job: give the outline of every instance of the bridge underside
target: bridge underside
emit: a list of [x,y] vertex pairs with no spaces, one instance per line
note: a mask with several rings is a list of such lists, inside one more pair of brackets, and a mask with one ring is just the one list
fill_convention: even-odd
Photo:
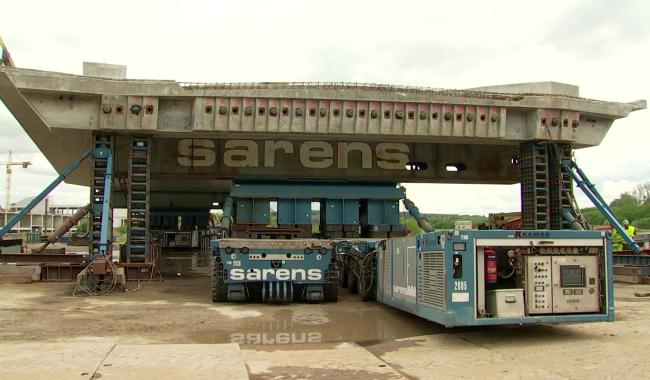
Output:
[[[578,98],[578,87],[551,82],[494,87],[471,90],[444,90],[370,85],[287,83],[227,84],[184,84],[171,81],[149,81],[81,76],[22,69],[0,68],[0,95],[2,100],[58,172],[99,144],[113,149],[114,162],[112,206],[129,209],[128,256],[139,262],[147,260],[150,224],[175,226],[174,216],[163,211],[206,212],[217,204],[223,205],[234,184],[255,181],[278,181],[380,184],[404,182],[478,184],[512,184],[524,179],[533,190],[538,182],[557,187],[557,194],[528,192],[523,202],[533,211],[529,224],[549,228],[562,223],[559,216],[543,220],[534,217],[542,208],[567,206],[563,195],[568,188],[560,172],[540,178],[537,162],[551,162],[557,148],[525,144],[542,141],[557,143],[566,151],[600,144],[613,121],[645,106],[645,101],[618,103]],[[91,203],[100,201],[102,162],[90,161],[66,179],[67,183],[91,186]]]
[[[488,145],[416,143],[343,142],[335,140],[269,140],[196,138],[191,134],[186,138],[156,136],[151,138],[150,185],[152,207],[210,207],[214,201],[223,201],[223,196],[231,190],[233,180],[279,180],[347,182],[397,182],[510,184],[519,182],[519,170],[517,166],[519,147],[515,145]],[[114,140],[116,184],[128,178],[129,150],[134,135],[110,135]],[[78,136],[74,143],[66,143],[66,150],[71,157],[80,156],[87,146]],[[84,185],[91,183],[90,170],[81,170],[69,183]],[[119,208],[124,197],[119,194],[123,189],[115,185],[115,206]]]

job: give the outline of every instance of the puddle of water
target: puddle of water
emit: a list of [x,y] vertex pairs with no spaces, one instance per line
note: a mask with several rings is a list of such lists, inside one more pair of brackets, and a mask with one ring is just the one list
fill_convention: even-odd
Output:
[[312,326],[322,325],[330,322],[329,318],[321,312],[322,313],[307,312],[301,311],[297,311],[293,313],[292,320],[295,323]]
[[[232,323],[217,331],[204,330],[190,335],[191,339],[199,343],[235,343],[247,345],[274,345],[353,341],[358,342],[401,338],[446,332],[445,328],[409,314],[385,306],[375,302],[360,303],[354,296],[344,295],[338,303],[318,304],[264,305],[252,305],[248,310],[256,310],[259,316],[235,319]],[[229,306],[212,306],[212,308],[227,316]]]
[[263,314],[257,310],[247,309],[240,306],[213,306],[208,308],[208,310],[212,310],[217,312],[224,316],[235,319],[259,317]]

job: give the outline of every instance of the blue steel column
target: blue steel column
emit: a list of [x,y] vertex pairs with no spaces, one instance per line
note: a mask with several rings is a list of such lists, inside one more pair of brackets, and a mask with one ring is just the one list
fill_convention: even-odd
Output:
[[105,184],[103,196],[102,214],[101,223],[101,230],[99,244],[99,257],[111,256],[112,236],[112,220],[111,216],[112,212],[111,203],[112,181],[113,169],[113,162],[111,150],[97,152],[99,156],[104,156],[105,154],[107,163],[104,184]]
[[[110,255],[112,251],[111,247],[112,239],[112,206],[110,202],[110,190],[108,193],[109,197],[108,202],[105,202],[106,190],[112,188],[112,170],[113,165],[112,158],[113,138],[109,136],[97,133],[94,137],[94,146],[91,165],[91,176],[92,180],[91,189],[91,209],[88,228],[89,244],[89,253],[92,259],[106,254]],[[108,178],[111,182],[107,182],[107,169],[109,169],[109,155],[111,174]]]

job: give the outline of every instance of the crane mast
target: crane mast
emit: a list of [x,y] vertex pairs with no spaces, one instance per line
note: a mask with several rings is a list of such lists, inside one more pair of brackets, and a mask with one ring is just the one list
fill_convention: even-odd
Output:
[[8,214],[11,203],[11,184],[12,166],[19,165],[26,169],[32,163],[28,161],[13,161],[12,156],[12,151],[8,151],[8,161],[0,161],[0,165],[6,165],[5,191],[5,197],[4,220],[4,225],[6,225],[8,218]]

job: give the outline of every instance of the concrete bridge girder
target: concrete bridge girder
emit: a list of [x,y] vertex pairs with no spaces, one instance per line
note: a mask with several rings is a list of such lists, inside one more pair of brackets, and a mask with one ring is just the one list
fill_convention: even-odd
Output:
[[[623,103],[605,102],[579,98],[577,87],[550,82],[466,90],[439,90],[373,85],[282,83],[236,84],[183,84],[172,81],[129,80],[81,76],[24,69],[1,68],[0,73],[0,97],[57,170],[61,170],[91,146],[93,133],[107,133],[115,136],[116,178],[128,172],[128,145],[132,135],[152,136],[151,182],[152,206],[163,205],[173,198],[194,204],[210,203],[229,190],[233,178],[277,178],[351,180],[393,180],[406,182],[485,183],[515,183],[519,180],[516,159],[519,143],[532,140],[554,140],[572,144],[576,148],[598,145],[615,119],[624,117],[634,110],[645,108],[645,102]],[[90,184],[90,169],[86,166],[69,177],[68,183],[86,185]],[[459,170],[447,171],[448,164],[456,165]],[[540,90],[551,94],[530,93]]]

